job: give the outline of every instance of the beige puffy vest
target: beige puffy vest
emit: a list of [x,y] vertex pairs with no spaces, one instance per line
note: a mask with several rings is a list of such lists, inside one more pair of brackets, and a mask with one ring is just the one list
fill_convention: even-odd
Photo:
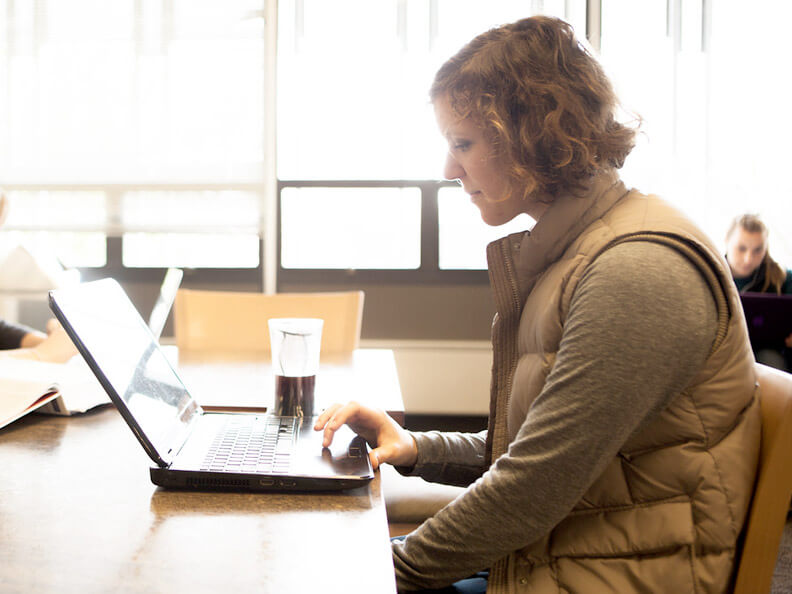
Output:
[[636,240],[660,242],[682,252],[697,266],[710,286],[718,308],[719,328],[712,352],[695,380],[649,425],[629,438],[602,476],[597,479],[571,513],[545,537],[497,562],[491,569],[488,592],[574,593],[629,592],[711,593],[727,591],[732,577],[736,542],[746,515],[756,471],[760,425],[753,364],[739,299],[726,264],[711,241],[685,217],[658,198],[627,191],[613,172],[598,176],[586,197],[563,197],[551,206],[530,235],[516,234],[489,244],[488,255],[497,314],[493,327],[494,354],[488,451],[491,462],[505,453],[552,368],[575,286],[597,254],[619,242]]

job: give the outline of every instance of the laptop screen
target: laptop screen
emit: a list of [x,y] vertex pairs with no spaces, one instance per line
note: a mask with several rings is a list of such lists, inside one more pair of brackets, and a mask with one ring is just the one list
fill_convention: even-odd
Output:
[[164,466],[170,463],[187,434],[191,423],[200,412],[200,408],[188,392],[157,343],[149,328],[118,283],[112,279],[103,279],[49,292],[52,309],[115,404],[132,428],[154,461]]

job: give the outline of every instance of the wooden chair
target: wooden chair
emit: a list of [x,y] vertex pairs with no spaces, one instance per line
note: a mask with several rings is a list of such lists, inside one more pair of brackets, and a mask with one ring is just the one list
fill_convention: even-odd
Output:
[[177,294],[174,309],[174,324],[176,344],[180,350],[199,351],[247,351],[270,352],[270,340],[267,320],[271,318],[294,317],[314,317],[324,319],[321,347],[322,354],[348,353],[359,347],[364,297],[363,291],[312,293],[289,293],[271,294],[180,289]]
[[758,475],[746,525],[741,553],[738,561],[734,594],[753,594],[770,592],[777,555],[792,495],[792,375],[757,363],[757,378],[759,385],[762,425],[761,445]]

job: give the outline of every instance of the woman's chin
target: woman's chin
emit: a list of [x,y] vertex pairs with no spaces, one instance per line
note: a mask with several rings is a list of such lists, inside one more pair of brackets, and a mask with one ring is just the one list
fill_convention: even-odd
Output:
[[732,270],[733,275],[737,278],[747,278],[751,276],[755,270],[755,269],[751,270],[747,270],[744,269],[740,270]]
[[503,225],[507,223],[515,217],[500,216],[482,212],[481,217],[484,223],[492,227],[497,227]]

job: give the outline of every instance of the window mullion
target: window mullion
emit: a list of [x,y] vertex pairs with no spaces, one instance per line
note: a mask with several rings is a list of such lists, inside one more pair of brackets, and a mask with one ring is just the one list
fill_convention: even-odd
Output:
[[438,196],[438,184],[421,184],[421,259],[420,270],[425,271],[439,271],[439,223],[437,194]]

